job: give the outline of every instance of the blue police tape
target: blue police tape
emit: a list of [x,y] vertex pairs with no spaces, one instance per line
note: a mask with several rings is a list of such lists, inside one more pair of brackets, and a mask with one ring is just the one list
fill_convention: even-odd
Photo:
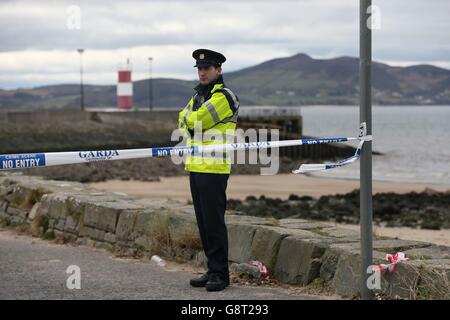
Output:
[[202,154],[214,151],[234,151],[284,147],[328,143],[333,143],[358,140],[359,144],[354,156],[334,163],[322,164],[304,164],[298,169],[293,171],[293,173],[302,173],[314,171],[331,169],[351,163],[359,158],[364,141],[368,141],[372,140],[372,136],[365,135],[367,131],[365,123],[361,123],[359,137],[348,137],[305,139],[286,140],[276,141],[266,141],[198,146],[170,147],[163,147],[139,149],[108,150],[90,151],[60,152],[25,154],[0,155],[0,171],[7,170],[40,167],[81,163],[96,161],[120,160],[146,158],[150,157],[181,156],[188,154]]
[[191,147],[166,147],[152,148],[151,151],[152,157],[160,157],[167,156],[178,155],[182,156],[183,154],[190,153],[196,153],[198,152],[198,148],[197,146],[193,146]]
[[0,155],[0,170],[14,169],[25,168],[38,167],[42,167],[46,165],[46,158],[44,153],[40,153],[36,154],[20,154],[4,155]]

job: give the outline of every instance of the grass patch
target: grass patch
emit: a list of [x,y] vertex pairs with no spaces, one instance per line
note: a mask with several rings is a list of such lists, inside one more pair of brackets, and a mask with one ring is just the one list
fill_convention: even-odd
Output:
[[432,294],[430,289],[428,288],[423,287],[419,287],[415,292],[415,299],[420,300],[431,300],[432,298]]
[[38,237],[42,237],[48,229],[49,225],[49,220],[48,216],[43,215],[39,215],[35,217],[30,226],[30,231],[32,235],[33,236]]
[[56,238],[55,234],[53,230],[50,231],[47,232],[46,231],[42,237],[43,240],[54,240]]
[[163,213],[161,214],[157,214],[150,220],[146,234],[149,248],[151,254],[155,254],[163,256],[167,258],[172,258],[178,261],[187,261],[193,259],[198,251],[202,249],[201,241],[196,224],[194,222],[188,223],[182,220],[178,221],[176,216],[171,213]]
[[169,224],[169,217],[166,215],[156,215],[150,222],[146,234],[149,244],[150,253],[165,256],[169,256],[173,253],[171,251],[172,245],[172,241],[170,233]]
[[10,222],[9,224],[9,220],[3,217],[0,217],[0,227],[5,227],[9,226]]
[[448,300],[450,299],[450,285],[449,280],[445,271],[441,271],[434,269],[430,269],[425,267],[421,267],[416,270],[419,276],[416,286],[412,291],[412,298],[419,300],[433,300],[437,299]]
[[29,231],[29,227],[30,229],[29,225],[25,224],[23,224],[15,226],[14,230],[18,233],[22,235],[25,234],[27,234]]

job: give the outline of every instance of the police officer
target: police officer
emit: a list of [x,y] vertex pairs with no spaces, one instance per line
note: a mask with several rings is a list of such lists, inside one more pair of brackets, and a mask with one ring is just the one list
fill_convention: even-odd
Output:
[[[187,157],[185,163],[185,170],[189,172],[191,193],[201,240],[207,260],[208,271],[199,278],[191,279],[190,284],[195,287],[205,287],[207,291],[219,291],[225,289],[229,284],[228,253],[228,243],[227,230],[224,217],[226,208],[226,193],[227,183],[231,169],[231,160],[228,152],[212,152],[205,154],[194,154]],[[198,70],[199,83],[194,89],[194,94],[186,106],[179,114],[178,127],[188,133],[188,146],[200,145],[224,144],[233,142],[237,119],[239,104],[238,98],[223,82],[221,65],[227,60],[221,53],[206,49],[199,49],[194,51],[192,55],[196,62],[195,66]]]

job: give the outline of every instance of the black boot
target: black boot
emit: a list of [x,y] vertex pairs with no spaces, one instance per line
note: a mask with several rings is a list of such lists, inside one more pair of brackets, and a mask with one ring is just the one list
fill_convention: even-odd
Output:
[[225,289],[229,284],[229,277],[221,277],[221,275],[212,273],[209,277],[209,279],[205,286],[207,291],[220,291]]
[[209,277],[208,273],[206,273],[201,276],[197,278],[194,278],[190,280],[190,285],[194,287],[205,287],[209,279]]

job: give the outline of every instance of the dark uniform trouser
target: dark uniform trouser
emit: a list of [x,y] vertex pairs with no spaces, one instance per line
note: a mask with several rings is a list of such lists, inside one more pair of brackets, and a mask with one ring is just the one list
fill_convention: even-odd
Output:
[[218,174],[190,172],[190,185],[196,217],[203,248],[208,261],[208,273],[219,273],[223,279],[228,279],[229,275],[228,266],[228,241],[227,230],[224,217],[226,208],[226,191],[229,174]]

